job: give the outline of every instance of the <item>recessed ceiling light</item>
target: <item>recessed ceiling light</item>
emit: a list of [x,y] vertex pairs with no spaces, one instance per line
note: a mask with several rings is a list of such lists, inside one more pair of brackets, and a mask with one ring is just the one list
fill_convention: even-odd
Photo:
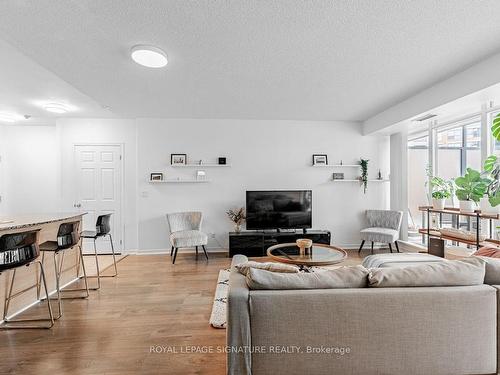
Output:
[[24,118],[20,115],[13,113],[4,112],[0,112],[0,122],[14,123],[15,122],[23,119]]
[[43,107],[46,111],[54,113],[61,114],[68,112],[68,108],[66,105],[59,103],[45,103],[47,104],[43,104]]
[[154,68],[160,68],[166,66],[168,62],[166,53],[160,49],[156,47],[152,46],[141,45],[137,45],[131,48],[131,58],[137,63],[143,66]]

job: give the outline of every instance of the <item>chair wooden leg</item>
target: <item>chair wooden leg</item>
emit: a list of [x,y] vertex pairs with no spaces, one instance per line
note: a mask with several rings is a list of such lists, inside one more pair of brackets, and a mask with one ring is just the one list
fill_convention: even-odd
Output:
[[358,253],[358,254],[361,253],[362,250],[365,243],[365,240],[362,240],[362,242],[359,248]]
[[198,246],[195,247],[196,251],[196,260],[198,257]]
[[174,251],[174,246],[171,246],[171,251],[170,256],[172,256]]
[[391,243],[388,243],[389,247],[391,253],[393,253],[393,251]]
[[208,255],[206,250],[205,245],[202,245],[203,250],[206,258],[207,261],[208,259]]
[[174,254],[172,262],[172,264],[175,264],[176,256],[177,256],[178,248],[174,248]]
[[398,241],[397,240],[394,242],[398,253],[400,253],[399,244],[398,246]]
[[375,242],[371,241],[371,254],[374,254],[374,243]]

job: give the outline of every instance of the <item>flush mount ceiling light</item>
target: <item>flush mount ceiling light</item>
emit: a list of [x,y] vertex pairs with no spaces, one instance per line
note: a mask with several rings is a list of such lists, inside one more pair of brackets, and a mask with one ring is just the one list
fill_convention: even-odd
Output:
[[46,111],[59,114],[63,114],[67,112],[68,112],[68,107],[65,105],[60,103],[56,103],[50,102],[52,103],[47,103],[43,104],[43,107]]
[[141,45],[137,45],[131,48],[131,58],[137,63],[143,66],[154,68],[160,68],[166,66],[168,62],[166,53],[160,49],[156,47],[152,46]]
[[24,118],[22,116],[14,113],[2,112],[0,112],[0,122],[13,123],[17,121],[21,120]]

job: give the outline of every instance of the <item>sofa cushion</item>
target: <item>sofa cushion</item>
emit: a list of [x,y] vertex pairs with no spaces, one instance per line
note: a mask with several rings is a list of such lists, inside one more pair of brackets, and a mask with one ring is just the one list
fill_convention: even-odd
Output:
[[484,283],[491,285],[500,285],[500,259],[496,258],[477,256],[477,258],[484,260],[486,264],[485,267],[485,276]]
[[265,270],[272,272],[295,273],[299,272],[298,267],[282,263],[270,262],[262,262],[249,261],[235,265],[235,268],[242,274],[246,276],[250,268],[253,268]]
[[485,263],[482,259],[476,258],[468,258],[463,260],[452,260],[444,262],[438,262],[423,264],[402,268],[375,268],[371,269],[368,277],[370,287],[421,287],[444,286],[460,286],[479,285],[484,283],[485,273]]
[[412,266],[425,263],[436,262],[440,262],[447,261],[443,258],[439,257],[430,254],[418,253],[383,253],[381,254],[376,254],[367,256],[363,261],[362,265],[366,268],[370,269],[371,268],[398,267],[403,267]]
[[387,228],[377,227],[370,227],[372,228],[367,228],[360,231],[360,236],[362,240],[369,241],[385,243],[391,243],[395,241],[399,238],[399,232],[396,230]]
[[199,246],[203,245],[207,245],[208,241],[208,235],[198,230],[185,230],[181,231],[173,232],[170,236],[170,241],[172,246],[180,248],[187,247]]
[[474,253],[471,255],[478,256],[482,256],[496,258],[500,258],[500,250],[498,247],[490,246],[485,246],[483,247],[482,247]]
[[317,272],[309,273],[276,273],[254,268],[250,268],[246,276],[247,285],[251,289],[282,290],[301,289],[329,289],[352,288],[362,288],[367,287],[368,279],[368,270],[360,265],[351,267],[345,267]]

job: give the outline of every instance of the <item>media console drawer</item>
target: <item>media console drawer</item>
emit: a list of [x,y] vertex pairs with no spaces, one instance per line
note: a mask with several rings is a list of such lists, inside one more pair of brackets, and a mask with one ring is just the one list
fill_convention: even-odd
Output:
[[311,239],[314,243],[318,243],[330,245],[331,241],[331,235],[330,231],[325,231],[311,230],[306,233],[299,232],[295,233],[285,232],[269,232],[251,231],[238,233],[234,232],[229,232],[229,256],[232,257],[237,254],[241,254],[250,257],[258,257],[267,255],[267,249],[271,246],[283,243],[293,243],[298,239],[304,238]]

